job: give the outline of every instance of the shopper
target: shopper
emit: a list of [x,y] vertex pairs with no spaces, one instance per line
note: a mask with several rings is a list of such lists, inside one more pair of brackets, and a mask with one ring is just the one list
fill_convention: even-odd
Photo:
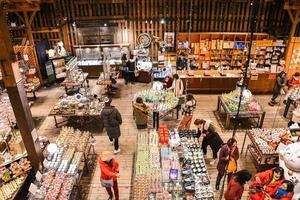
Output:
[[299,80],[300,76],[300,72],[296,72],[288,82],[288,88],[289,90],[299,85],[300,81]]
[[[114,199],[116,200],[119,200],[119,195],[117,178],[119,177],[119,165],[117,161],[113,158],[113,154],[111,152],[107,151],[103,151],[101,154],[100,158],[98,158],[98,162],[100,167],[101,175],[100,179],[102,187],[105,187],[109,196],[109,199],[107,200],[112,200],[114,196],[115,197]],[[113,188],[114,194],[113,196],[112,188]]]
[[237,143],[236,139],[232,138],[228,140],[227,143],[222,146],[219,153],[219,160],[217,166],[218,173],[216,183],[216,187],[215,185],[216,190],[219,190],[219,187],[221,180],[225,174],[226,172],[227,174],[227,182],[229,183],[230,180],[233,173],[235,173],[237,170],[237,161],[239,158],[239,151],[237,147]]
[[206,156],[207,152],[207,148],[209,145],[212,150],[213,154],[213,158],[211,162],[209,163],[212,165],[214,165],[217,159],[217,154],[223,143],[223,141],[215,129],[215,128],[212,123],[212,121],[208,120],[201,119],[197,119],[194,121],[194,125],[197,127],[198,137],[199,139],[202,133],[203,137],[203,138],[201,147],[204,155]]
[[124,78],[125,82],[125,84],[128,84],[129,79],[128,78],[128,73],[127,75],[128,70],[127,61],[128,63],[127,56],[124,52],[121,58],[122,64],[121,73],[122,71],[122,77]]
[[143,129],[147,128],[148,116],[148,109],[146,105],[141,97],[137,97],[136,100],[136,101],[133,105],[133,113],[136,125],[138,129]]
[[113,106],[111,106],[111,99],[107,97],[104,98],[105,105],[102,111],[101,112],[100,116],[108,135],[109,139],[112,145],[114,142],[114,154],[116,154],[120,152],[119,143],[119,138],[121,135],[120,126],[122,123],[122,118],[120,112]]
[[267,197],[271,197],[271,199],[288,200],[292,200],[294,193],[294,186],[293,182],[289,181],[290,180],[286,180],[278,187],[280,188],[275,188],[266,195]]
[[129,82],[133,84],[135,81],[135,73],[136,61],[133,55],[131,55],[129,60],[127,62],[127,69],[126,74],[127,82]]
[[176,62],[176,69],[179,70],[187,69],[188,64],[188,60],[186,54],[182,52],[181,52]]
[[286,85],[287,81],[287,77],[285,72],[283,71],[278,74],[277,73],[276,79],[275,86],[273,90],[273,95],[271,101],[269,103],[270,106],[273,106],[278,103],[275,101],[278,96],[280,95],[281,91]]
[[172,87],[172,78],[170,76],[166,76],[163,81],[163,88],[166,89],[170,89],[168,88]]
[[240,171],[239,171],[233,175],[227,187],[227,189],[224,195],[225,199],[226,200],[241,200],[242,195],[244,191],[244,184],[250,180],[252,176],[250,172],[246,170],[242,170]]
[[173,77],[172,87],[169,89],[172,89],[174,93],[175,96],[177,97],[181,97],[183,94],[184,88],[183,81],[180,79],[178,74],[174,74]]
[[193,113],[196,107],[196,101],[192,94],[187,94],[185,102],[182,108],[182,118],[179,123],[178,128],[179,129],[189,129],[192,121]]
[[254,181],[250,184],[249,188],[250,188],[249,194],[250,194],[249,198],[253,200],[257,200],[264,199],[265,193],[272,193],[273,190],[280,187],[280,186],[284,181],[284,169],[281,167],[277,167],[272,169],[264,171],[259,173],[254,176]]

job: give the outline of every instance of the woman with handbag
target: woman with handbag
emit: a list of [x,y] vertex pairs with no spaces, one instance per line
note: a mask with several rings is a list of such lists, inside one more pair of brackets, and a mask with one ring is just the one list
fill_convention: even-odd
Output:
[[221,180],[225,174],[226,172],[228,176],[227,180],[228,184],[230,180],[233,173],[235,173],[237,170],[237,161],[239,158],[239,151],[237,147],[237,143],[236,139],[232,138],[230,138],[227,142],[227,143],[222,146],[219,153],[219,160],[217,166],[218,173],[216,183],[215,189],[219,191],[219,187]]
[[[98,158],[98,160],[101,172],[101,177],[100,179],[102,187],[106,187],[105,188],[109,196],[108,200],[112,200],[114,196],[115,198],[115,200],[119,200],[119,195],[117,179],[119,176],[119,165],[117,161],[113,158],[113,154],[111,152],[107,151],[103,151],[101,154],[100,158]],[[111,189],[113,187],[114,195]]]

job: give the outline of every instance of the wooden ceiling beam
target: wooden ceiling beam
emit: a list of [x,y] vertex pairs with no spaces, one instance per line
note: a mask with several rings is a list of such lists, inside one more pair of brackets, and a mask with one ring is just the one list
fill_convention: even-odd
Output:
[[25,24],[25,22],[24,18],[19,12],[15,12],[15,13],[20,20]]
[[300,10],[300,1],[296,0],[298,1],[291,2],[293,1],[285,1],[284,5],[284,9],[287,10]]

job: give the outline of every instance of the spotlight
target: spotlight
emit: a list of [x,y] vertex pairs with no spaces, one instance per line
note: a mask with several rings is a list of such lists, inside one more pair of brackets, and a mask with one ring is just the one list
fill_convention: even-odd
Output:
[[107,24],[105,22],[104,26],[107,27]]
[[164,18],[159,22],[162,24],[166,23],[165,22]]

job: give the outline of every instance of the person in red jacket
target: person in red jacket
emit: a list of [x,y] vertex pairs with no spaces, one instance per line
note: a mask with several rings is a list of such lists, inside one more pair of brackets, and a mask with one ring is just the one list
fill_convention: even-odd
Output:
[[259,173],[254,176],[254,181],[250,184],[249,189],[250,187],[250,194],[249,199],[254,200],[260,200],[264,199],[266,193],[270,193],[276,189],[278,189],[284,181],[284,169],[280,167],[277,167],[272,169],[264,171]]
[[244,187],[245,183],[249,181],[252,177],[251,173],[249,171],[245,170],[240,170],[242,171],[239,171],[233,175],[227,187],[227,190],[224,195],[225,199],[226,200],[241,200],[242,195],[244,191]]
[[289,90],[297,86],[298,84],[299,86],[300,81],[299,83],[300,73],[298,72],[296,72],[291,78],[288,82],[288,88]]
[[111,187],[113,187],[115,198],[115,200],[119,200],[119,195],[117,179],[119,176],[119,165],[115,159],[114,160],[112,152],[106,151],[104,151],[98,159],[99,165],[100,165],[101,175],[100,179],[101,181],[102,186],[105,187],[109,195],[109,196],[108,200],[112,200],[113,198],[113,193],[111,189]]

